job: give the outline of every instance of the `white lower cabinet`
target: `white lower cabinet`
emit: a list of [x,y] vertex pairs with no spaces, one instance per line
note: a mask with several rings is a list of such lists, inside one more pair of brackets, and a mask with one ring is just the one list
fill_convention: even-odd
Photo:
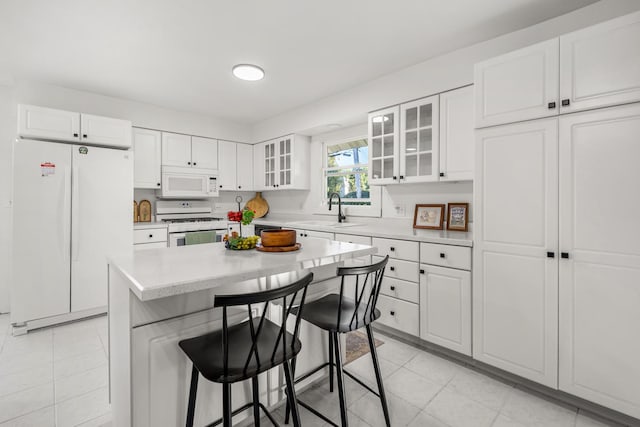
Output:
[[381,313],[381,317],[377,320],[382,324],[411,335],[419,336],[419,305],[383,295],[379,295],[378,299],[377,307]]
[[[368,236],[349,235],[345,234],[335,233],[334,240],[342,242],[352,243],[359,244],[367,245],[371,246],[372,238]],[[345,261],[345,266],[354,266],[367,265],[371,264],[371,257],[369,254],[368,256],[360,257]]]
[[307,239],[305,238],[311,237],[322,238],[330,240],[334,240],[334,233],[317,231],[310,230],[294,229],[297,234],[297,242],[302,243]]
[[471,355],[471,273],[466,271],[429,265],[421,265],[420,292],[420,338],[466,355]]

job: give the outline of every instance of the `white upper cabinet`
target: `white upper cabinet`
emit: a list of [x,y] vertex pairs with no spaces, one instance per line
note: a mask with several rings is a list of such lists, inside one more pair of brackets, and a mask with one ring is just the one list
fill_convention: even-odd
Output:
[[637,361],[640,350],[640,223],[637,218],[640,207],[640,193],[637,188],[640,177],[640,169],[637,164],[640,157],[640,104],[636,104],[564,116],[560,120],[560,249],[567,255],[560,260],[560,336],[559,389],[640,419],[640,366]]
[[140,188],[159,189],[161,186],[161,131],[138,128],[133,128],[134,174],[134,188]]
[[219,190],[225,191],[230,190],[237,190],[237,185],[236,173],[237,169],[236,164],[237,160],[236,143],[228,141],[224,141],[220,140],[218,144],[219,172],[218,180]]
[[475,207],[473,286],[473,355],[475,359],[547,386],[557,389],[558,330],[558,118],[552,118],[485,129],[477,132],[476,159],[474,195]]
[[440,181],[450,181],[473,180],[475,135],[474,130],[474,91],[473,86],[468,86],[440,94],[440,174]]
[[558,84],[559,80],[559,40],[555,38],[476,64],[474,81],[475,91],[475,123],[478,128],[557,115],[559,110]]
[[255,145],[254,150],[255,190],[259,191],[283,189],[309,189],[309,182],[310,178],[309,167],[310,161],[309,156],[310,150],[309,138],[301,135],[289,135],[268,141]]
[[236,167],[237,169],[236,173],[237,189],[243,191],[251,191],[254,189],[253,184],[254,179],[253,175],[254,171],[253,164],[253,146],[248,144],[238,143],[237,146],[237,156]]
[[212,169],[218,169],[218,141],[214,139],[194,136],[191,136],[191,156],[192,166],[199,168]]
[[162,132],[162,165],[167,166],[176,166],[191,167],[191,136],[187,135]]
[[76,142],[80,140],[80,114],[76,112],[72,112],[29,105],[21,105],[18,106],[18,135],[24,138],[45,139]]
[[389,184],[398,182],[400,171],[399,153],[400,149],[400,133],[399,128],[400,106],[395,106],[368,114],[368,121],[369,180],[370,184]]
[[399,163],[400,167],[398,177],[398,182],[430,182],[439,180],[439,97],[436,95],[400,105],[401,117],[400,132]]
[[576,111],[639,101],[640,95],[640,11],[581,30],[560,37],[560,95],[562,112]]
[[132,126],[130,121],[105,117],[81,113],[80,118],[81,142],[87,144],[92,144],[113,147],[127,148],[131,146],[132,131],[131,133]]

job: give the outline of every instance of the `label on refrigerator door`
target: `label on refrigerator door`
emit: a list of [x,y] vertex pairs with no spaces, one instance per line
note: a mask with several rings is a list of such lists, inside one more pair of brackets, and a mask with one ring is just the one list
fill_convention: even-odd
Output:
[[41,176],[44,177],[55,174],[55,164],[50,162],[44,162],[43,164],[42,162],[40,166],[41,170]]

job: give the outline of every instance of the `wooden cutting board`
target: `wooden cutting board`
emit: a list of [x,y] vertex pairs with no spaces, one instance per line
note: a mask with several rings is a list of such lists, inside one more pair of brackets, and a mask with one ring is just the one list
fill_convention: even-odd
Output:
[[139,213],[138,204],[134,199],[133,204],[133,221],[134,223],[138,222],[139,218]]
[[269,206],[266,200],[262,196],[262,192],[256,192],[256,196],[250,200],[246,203],[245,207],[254,211],[255,211],[255,218],[259,218],[263,217],[267,214],[269,210]]
[[139,222],[151,222],[151,203],[147,200],[142,200],[139,205]]
[[258,251],[265,252],[287,252],[296,251],[300,249],[301,248],[301,244],[299,243],[295,243],[297,244],[291,246],[275,247],[270,247],[256,246],[256,250]]

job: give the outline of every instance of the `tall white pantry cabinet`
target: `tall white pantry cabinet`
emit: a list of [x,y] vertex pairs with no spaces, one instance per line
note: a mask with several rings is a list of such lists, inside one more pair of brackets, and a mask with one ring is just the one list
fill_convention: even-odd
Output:
[[[482,128],[476,132],[475,218],[473,290],[474,358],[553,388],[555,388],[640,419],[640,220],[640,193],[637,188],[640,179],[640,48],[640,13],[635,13],[476,65],[476,126]],[[550,64],[542,59],[552,49],[560,49],[557,70],[537,66],[527,82],[518,71],[528,63]],[[513,74],[525,88],[516,93],[507,93],[506,83]],[[606,61],[595,60],[601,53]],[[548,87],[549,80],[560,84]]]

